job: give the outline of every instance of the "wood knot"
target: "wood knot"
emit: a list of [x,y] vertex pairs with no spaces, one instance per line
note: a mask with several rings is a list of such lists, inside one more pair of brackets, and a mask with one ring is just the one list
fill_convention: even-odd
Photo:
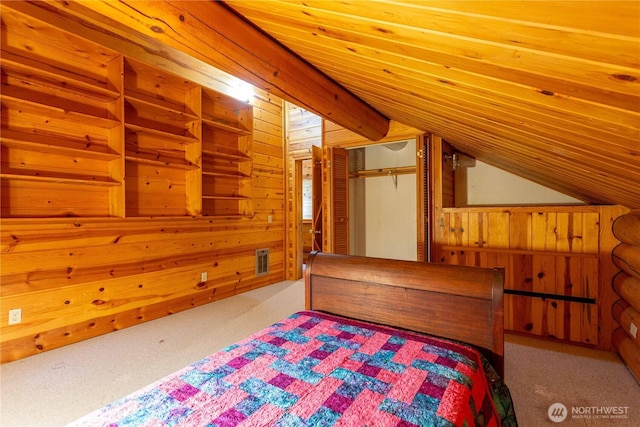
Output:
[[617,79],[620,80],[624,81],[633,82],[637,81],[637,78],[633,76],[622,74],[613,74],[612,76]]
[[153,32],[158,33],[162,33],[164,32],[162,28],[158,26],[151,26],[150,28]]
[[104,305],[105,303],[105,301],[103,300],[96,300],[92,301],[92,304],[95,305]]
[[380,27],[373,27],[374,30],[381,33],[386,34],[394,34],[394,32],[388,29],[387,29]]

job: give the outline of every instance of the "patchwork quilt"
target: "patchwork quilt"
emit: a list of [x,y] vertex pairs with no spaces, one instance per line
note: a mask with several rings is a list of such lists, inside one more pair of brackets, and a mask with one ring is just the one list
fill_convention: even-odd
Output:
[[346,426],[500,426],[501,420],[492,397],[490,384],[483,368],[483,359],[474,349],[460,344],[435,338],[311,311],[301,311],[214,354],[76,421],[73,426],[201,426],[222,427],[245,426]]

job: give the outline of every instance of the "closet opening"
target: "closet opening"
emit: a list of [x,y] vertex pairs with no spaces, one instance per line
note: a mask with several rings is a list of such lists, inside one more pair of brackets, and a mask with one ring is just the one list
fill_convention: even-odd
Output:
[[388,143],[372,145],[348,150],[349,168],[349,189],[348,193],[349,217],[349,253],[354,255],[409,260],[417,260],[418,228],[417,190],[420,183],[416,176],[418,159],[415,138]]

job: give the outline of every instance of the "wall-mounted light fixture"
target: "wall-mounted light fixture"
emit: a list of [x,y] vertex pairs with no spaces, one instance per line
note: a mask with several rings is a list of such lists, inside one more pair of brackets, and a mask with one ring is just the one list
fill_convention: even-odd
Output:
[[402,141],[386,144],[384,144],[384,147],[392,151],[399,151],[403,149],[407,144],[408,140],[406,141]]
[[241,80],[237,80],[232,86],[232,89],[230,95],[239,100],[243,102],[248,103],[253,99],[254,95],[254,89],[252,85]]

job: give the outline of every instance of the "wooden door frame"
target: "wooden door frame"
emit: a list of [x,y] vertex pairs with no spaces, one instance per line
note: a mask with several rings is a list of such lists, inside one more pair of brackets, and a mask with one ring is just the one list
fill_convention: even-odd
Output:
[[426,134],[416,136],[416,216],[417,238],[416,258],[418,261],[431,262],[431,242],[432,234],[430,228],[431,224],[433,200],[431,193],[430,154],[430,136]]
[[294,281],[302,278],[303,273],[302,269],[303,259],[303,245],[302,230],[303,226],[302,207],[303,179],[302,164],[305,158],[294,158],[294,171],[293,175],[294,181],[292,211],[292,220],[294,240],[292,247],[293,267]]
[[[287,280],[297,280],[302,278],[303,274],[302,266],[304,262],[303,239],[302,197],[303,191],[303,162],[308,160],[313,161],[313,155],[312,150],[302,150],[289,153],[288,160],[289,173],[287,193],[291,195],[286,208],[287,223],[289,228],[286,234],[285,251],[285,257],[290,263],[287,269]],[[324,200],[323,193],[319,196]]]
[[323,184],[322,180],[323,168],[323,151],[321,147],[311,146],[311,160],[312,164],[311,168],[312,190],[312,231],[313,233],[311,251],[323,251],[324,222],[323,199]]

